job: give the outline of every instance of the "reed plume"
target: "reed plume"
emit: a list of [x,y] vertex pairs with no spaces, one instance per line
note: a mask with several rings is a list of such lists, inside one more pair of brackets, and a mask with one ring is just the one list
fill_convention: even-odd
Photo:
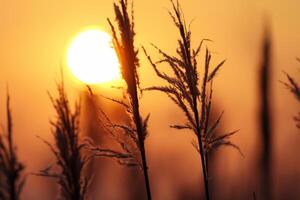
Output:
[[[212,55],[208,49],[206,48],[204,69],[201,82],[198,72],[198,67],[197,58],[201,50],[202,45],[207,39],[202,40],[198,47],[192,50],[191,41],[191,32],[187,26],[179,3],[175,3],[171,1],[173,9],[173,13],[169,12],[174,24],[178,30],[180,35],[180,39],[178,39],[178,48],[176,49],[177,55],[173,56],[166,53],[155,45],[153,46],[163,58],[156,62],[153,61],[144,48],[143,47],[145,53],[157,76],[166,81],[168,85],[164,86],[155,86],[144,89],[147,90],[153,90],[162,92],[166,94],[182,111],[185,114],[187,121],[181,124],[171,125],[171,128],[179,129],[188,129],[194,132],[197,138],[197,142],[193,141],[192,144],[200,154],[202,171],[204,182],[206,199],[210,199],[207,166],[208,155],[209,151],[222,145],[228,145],[240,149],[227,139],[237,131],[235,131],[217,136],[215,131],[221,120],[222,113],[215,122],[210,122],[210,114],[212,105],[213,85],[213,80],[218,72],[225,62],[225,59],[211,70],[210,69]],[[168,74],[162,71],[157,66],[161,64],[165,64],[169,66],[173,72],[172,74]]]
[[20,195],[24,185],[26,179],[23,173],[25,166],[23,163],[18,160],[16,149],[13,138],[13,126],[11,110],[10,105],[10,97],[7,93],[6,111],[7,121],[7,133],[1,133],[0,138],[0,181],[1,179],[0,188],[0,199],[7,200],[16,200],[20,199]]
[[113,43],[118,56],[121,67],[122,76],[126,84],[126,89],[123,100],[109,99],[117,103],[125,108],[129,116],[130,120],[130,124],[116,124],[110,121],[108,117],[102,111],[102,115],[106,123],[106,126],[113,137],[121,147],[122,151],[117,151],[105,149],[98,147],[93,148],[94,152],[98,152],[99,156],[106,156],[116,158],[120,164],[128,166],[138,166],[143,172],[146,190],[148,199],[151,200],[151,194],[145,146],[145,140],[148,134],[147,130],[147,126],[149,118],[149,114],[145,119],[141,118],[139,107],[139,84],[140,84],[138,72],[139,62],[138,55],[138,51],[135,47],[134,42],[135,34],[134,30],[135,26],[134,21],[133,8],[131,8],[131,16],[127,13],[129,12],[127,0],[120,0],[118,4],[114,3],[114,8],[118,29],[117,31],[112,22],[108,18],[108,22],[111,28],[113,37]]
[[86,199],[88,187],[91,183],[92,179],[91,175],[85,175],[84,170],[92,156],[82,153],[87,144],[79,142],[79,126],[80,104],[76,102],[74,111],[71,110],[67,96],[65,91],[63,82],[57,85],[58,93],[58,97],[54,98],[49,94],[53,106],[57,116],[55,121],[51,121],[52,131],[55,141],[54,145],[42,139],[42,140],[49,148],[55,157],[55,163],[42,170],[38,173],[36,175],[58,179],[57,180],[60,189],[60,193],[58,199],[65,200],[82,200]]
[[[284,72],[287,78],[287,82],[282,82],[290,91],[295,97],[298,102],[300,103],[300,87],[294,78],[288,74],[289,73]],[[299,111],[297,116],[294,117],[294,119],[296,123],[297,128],[299,128],[300,130],[300,111]],[[300,58],[297,58],[297,60],[300,64]]]

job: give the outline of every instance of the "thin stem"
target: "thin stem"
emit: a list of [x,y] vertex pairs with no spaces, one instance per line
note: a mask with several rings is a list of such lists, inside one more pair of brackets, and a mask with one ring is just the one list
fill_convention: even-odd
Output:
[[150,200],[152,199],[151,196],[150,182],[149,179],[147,163],[145,148],[144,143],[145,136],[141,121],[139,110],[139,103],[137,93],[137,89],[136,84],[133,84],[133,89],[130,94],[132,99],[134,120],[135,122],[139,140],[139,147],[141,155],[142,161],[142,165],[145,183],[147,194],[147,199]]
[[206,168],[205,163],[205,159],[203,146],[201,138],[201,129],[199,121],[199,116],[197,106],[197,100],[195,97],[194,102],[194,112],[196,124],[196,128],[198,141],[199,147],[200,152],[201,162],[203,177],[204,181],[205,191],[206,200],[209,200],[209,193],[208,180]]
[[141,148],[141,154],[142,160],[143,170],[145,182],[146,187],[147,195],[148,200],[151,200],[152,199],[151,195],[150,180],[149,182],[148,170],[146,156],[144,145],[144,144],[143,142],[140,148]]
[[209,65],[210,59],[210,55],[208,51],[209,50],[206,50],[205,69],[203,78],[202,89],[200,99],[201,97],[201,121],[199,121],[199,114],[197,104],[197,96],[193,96],[193,107],[195,118],[196,124],[196,128],[199,146],[200,154],[202,165],[203,176],[206,195],[206,199],[209,200],[209,191],[208,178],[206,162],[204,149],[202,141],[202,132],[205,128],[206,111],[206,100],[205,102],[206,94],[206,89],[208,74]]
[[[211,103],[212,97],[212,92],[213,92],[212,88],[213,84],[213,80],[211,80],[210,89],[209,100],[207,104],[206,105],[206,116],[204,124],[204,128],[203,133],[205,137],[206,137],[206,136],[208,129],[210,117],[211,111],[211,107],[212,101]],[[209,156],[208,149],[205,153],[205,159],[206,171],[208,178],[209,176],[209,165],[208,167],[209,161]],[[204,106],[203,108],[205,108]]]

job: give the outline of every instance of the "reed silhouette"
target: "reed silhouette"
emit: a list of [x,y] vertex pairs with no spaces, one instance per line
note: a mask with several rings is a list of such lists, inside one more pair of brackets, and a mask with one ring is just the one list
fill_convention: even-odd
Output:
[[147,194],[148,199],[151,200],[151,196],[150,183],[149,179],[147,161],[145,147],[144,143],[147,135],[147,123],[149,118],[149,114],[143,121],[141,118],[139,107],[139,98],[138,94],[139,80],[137,69],[139,66],[139,61],[137,56],[138,52],[135,48],[134,43],[134,38],[135,34],[134,29],[134,19],[133,12],[130,19],[127,9],[128,5],[127,1],[119,0],[120,6],[114,4],[116,19],[120,33],[120,40],[118,37],[115,29],[110,20],[108,20],[112,30],[113,34],[114,43],[118,56],[121,66],[122,76],[126,83],[127,87],[127,93],[129,101],[128,110],[132,116],[132,120],[134,124],[134,128],[130,129],[136,133],[133,136],[141,156],[141,160],[140,167],[142,168],[144,176]]
[[272,153],[272,124],[271,101],[271,85],[272,76],[271,53],[271,42],[270,33],[268,28],[266,28],[263,42],[262,51],[261,63],[259,75],[259,90],[260,94],[259,96],[260,100],[259,117],[260,130],[262,143],[261,168],[262,183],[263,199],[271,199],[271,183],[272,185],[271,179],[272,165],[271,160],[272,156],[271,151]]
[[25,166],[22,162],[18,160],[16,149],[14,141],[13,130],[13,123],[11,110],[10,105],[10,97],[7,92],[6,106],[7,128],[6,133],[1,133],[0,138],[0,182],[1,180],[0,187],[0,199],[11,200],[19,200],[26,178],[24,175],[24,170]]
[[75,107],[74,111],[71,110],[66,92],[65,92],[63,80],[61,83],[57,85],[58,97],[54,98],[49,94],[53,106],[56,112],[57,116],[55,121],[51,121],[52,131],[55,141],[54,145],[43,139],[41,139],[49,148],[54,155],[56,160],[55,163],[49,165],[49,166],[34,175],[36,175],[56,179],[59,186],[60,192],[58,198],[64,200],[82,200],[86,199],[88,189],[92,181],[92,174],[88,174],[84,173],[84,170],[93,156],[87,154],[83,154],[83,151],[88,144],[79,142],[79,127],[80,105],[79,103],[75,103]]
[[[205,188],[206,200],[210,199],[208,173],[207,164],[209,151],[222,145],[226,145],[234,147],[239,150],[239,148],[227,139],[237,131],[227,133],[217,136],[215,131],[221,120],[223,114],[222,112],[215,122],[212,122],[210,127],[210,117],[212,104],[213,84],[213,80],[218,72],[225,62],[225,60],[222,61],[210,71],[211,59],[212,55],[208,49],[206,49],[205,56],[205,61],[201,78],[198,73],[198,64],[197,59],[204,41],[208,40],[206,39],[202,40],[200,44],[196,49],[192,49],[191,38],[191,32],[187,26],[180,6],[178,1],[175,3],[171,1],[173,12],[169,12],[174,24],[178,30],[180,35],[180,39],[178,39],[178,48],[176,49],[177,55],[173,57],[154,45],[153,46],[163,58],[156,62],[153,61],[144,48],[143,47],[144,52],[155,72],[157,76],[167,82],[167,86],[155,86],[144,89],[149,91],[150,90],[159,91],[165,93],[182,111],[185,114],[187,121],[180,124],[172,125],[171,127],[179,130],[186,129],[193,131],[197,138],[197,142],[193,141],[193,145],[200,155],[203,178]],[[158,67],[159,64],[167,64],[171,69],[174,74],[168,74],[161,71]],[[200,80],[202,77],[202,82],[200,85]]]
[[[242,127],[249,127],[248,134],[254,130],[258,138],[246,135],[239,138],[239,142],[247,148],[248,157],[243,163],[233,157],[227,156],[226,152],[219,157],[213,153],[221,147],[232,147],[243,155],[239,147],[230,139],[237,131],[226,132],[221,128],[224,112],[215,111],[215,82],[226,62],[225,60],[215,61],[215,54],[209,47],[212,41],[204,39],[194,46],[194,34],[186,20],[178,0],[171,1],[170,20],[179,37],[173,41],[168,37],[170,47],[176,45],[171,54],[160,48],[164,42],[152,46],[157,59],[147,49],[142,48],[155,78],[149,77],[149,82],[159,78],[161,82],[150,84],[145,88],[141,87],[139,74],[140,56],[136,43],[134,10],[128,0],[119,0],[113,4],[115,21],[108,19],[108,24],[111,29],[113,44],[119,59],[122,76],[126,86],[120,90],[123,95],[120,99],[116,99],[103,92],[97,100],[90,86],[85,94],[85,103],[83,109],[78,101],[74,107],[69,101],[63,81],[57,85],[58,95],[49,94],[56,116],[50,123],[51,132],[54,139],[53,143],[40,138],[49,148],[55,161],[47,163],[45,168],[39,171],[34,175],[55,179],[59,192],[56,199],[69,200],[104,199],[138,200],[143,199],[176,199],[180,200],[209,199],[260,199],[264,200],[279,199],[300,199],[298,188],[300,180],[297,169],[299,162],[295,156],[285,156],[297,152],[297,140],[291,141],[286,134],[277,135],[273,133],[295,130],[285,126],[283,118],[287,114],[276,112],[284,108],[292,109],[287,103],[277,104],[279,97],[273,95],[273,79],[276,74],[273,64],[273,43],[270,30],[266,27],[259,51],[261,57],[258,64],[257,80],[250,79],[245,86],[239,87],[243,91],[233,92],[227,96],[240,105],[230,115],[241,118]],[[26,184],[25,195],[23,189],[26,178],[24,171],[36,167],[38,159],[29,154],[27,165],[20,161],[17,152],[9,94],[7,94],[6,106],[7,128],[0,131],[0,200],[11,200],[53,198],[45,195],[34,185]],[[149,102],[149,110],[157,106],[161,115],[165,115],[177,121],[170,125],[172,132],[192,132],[192,146],[185,146],[184,141],[186,135],[177,137],[164,132],[163,121],[159,118],[152,128],[158,132],[154,135],[152,145],[147,145],[149,115],[142,116],[141,95],[150,95],[148,100],[154,100],[153,91],[166,95],[182,114],[182,121],[174,115],[177,111],[170,111],[168,105],[162,105],[156,102]],[[295,98],[298,104],[300,103],[300,87],[296,75],[284,72],[284,85]],[[252,108],[252,102],[242,103],[247,98],[255,97],[246,88],[257,85],[255,92],[258,104],[254,119],[257,124],[257,129],[251,126],[251,121],[246,121],[247,117],[252,117],[252,112],[243,112]],[[235,68],[228,72],[229,78],[223,81],[222,88],[225,92],[227,84],[246,84],[241,80],[244,75]],[[148,167],[149,148],[155,156],[151,168]],[[250,48],[242,52],[236,52],[236,56],[241,62]],[[298,132],[300,129],[300,111],[294,117]],[[238,41],[240,46],[245,38],[237,34],[231,40]],[[19,129],[26,133],[26,128],[35,125],[27,124]],[[145,27],[148,33],[157,33],[153,28]],[[120,167],[105,158],[109,158],[126,168]],[[210,19],[205,19],[205,23],[210,24],[207,28],[212,28]],[[261,150],[256,157],[252,155],[257,149]],[[172,31],[160,26],[159,31]],[[275,125],[274,117],[282,122]],[[215,14],[222,17],[224,13],[219,13],[217,9]],[[50,187],[46,187],[45,191],[53,192]],[[216,30],[225,28],[217,25]],[[188,14],[195,12],[193,7]],[[152,170],[150,183],[149,171]],[[33,148],[25,153],[37,150]],[[87,111],[82,116],[81,110]],[[195,173],[200,177],[193,177]],[[291,118],[289,123],[294,124]],[[99,160],[93,159],[100,156]],[[234,21],[239,25],[240,21]],[[112,101],[107,104],[106,100]]]
[[101,147],[95,147],[91,150],[97,153],[96,155],[111,157],[116,158],[120,164],[132,167],[139,167],[143,172],[147,196],[148,199],[151,200],[151,193],[150,184],[145,146],[145,140],[148,134],[147,130],[149,115],[147,115],[143,120],[140,114],[139,95],[139,86],[140,82],[138,72],[139,62],[138,55],[138,51],[135,47],[134,43],[135,31],[133,11],[131,7],[131,17],[128,13],[128,2],[125,0],[120,0],[119,5],[114,3],[114,8],[118,30],[114,26],[112,22],[108,19],[109,24],[111,28],[113,37],[113,43],[118,56],[121,67],[122,76],[126,84],[126,88],[123,100],[118,100],[106,97],[106,98],[124,107],[126,110],[130,119],[130,124],[117,124],[111,121],[107,115],[102,112],[102,118],[106,123],[107,130],[111,133],[111,135],[119,144],[122,150],[121,151],[104,149]]

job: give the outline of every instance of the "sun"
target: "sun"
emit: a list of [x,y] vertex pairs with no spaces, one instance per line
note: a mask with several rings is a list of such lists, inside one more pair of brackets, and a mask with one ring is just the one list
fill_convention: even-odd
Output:
[[120,79],[120,68],[117,56],[115,51],[112,46],[112,40],[111,36],[107,33],[99,29],[90,29],[81,32],[74,38],[69,47],[67,51],[67,64],[71,71],[74,76],[81,81],[87,84],[97,84],[101,83],[108,82]]

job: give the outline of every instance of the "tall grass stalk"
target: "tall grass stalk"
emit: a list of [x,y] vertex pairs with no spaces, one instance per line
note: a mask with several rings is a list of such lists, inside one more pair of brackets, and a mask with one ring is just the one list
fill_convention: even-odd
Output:
[[[125,154],[121,153],[119,155],[124,158],[124,155],[128,155],[129,159],[125,157],[125,161],[119,161],[124,162],[129,166],[134,165],[140,166],[143,171],[147,195],[147,199],[151,200],[151,194],[145,146],[145,141],[147,134],[147,123],[149,118],[149,114],[144,120],[141,118],[139,104],[139,81],[138,68],[139,66],[138,51],[135,47],[134,42],[135,33],[134,30],[135,26],[134,22],[133,7],[131,10],[131,17],[128,13],[128,4],[127,0],[120,0],[118,5],[114,3],[114,8],[118,30],[114,26],[110,20],[108,19],[113,35],[113,41],[121,66],[122,76],[126,83],[126,96],[129,104],[115,100],[114,101],[119,103],[126,108],[129,115],[132,120],[132,124],[130,126],[122,125],[115,125],[111,122],[111,127],[118,128],[122,130],[125,135],[125,141],[119,138],[117,139],[125,152]],[[136,150],[141,155],[136,159]],[[132,145],[126,144],[130,141]],[[116,153],[113,157],[118,156]]]
[[[162,57],[159,61],[154,62],[143,47],[144,51],[149,61],[157,75],[159,77],[167,82],[167,86],[155,86],[144,89],[147,90],[156,90],[164,93],[182,110],[186,117],[187,121],[181,124],[172,125],[171,128],[180,129],[188,129],[193,131],[197,138],[197,142],[192,142],[193,145],[200,154],[204,186],[206,199],[210,200],[208,169],[207,171],[208,154],[210,150],[221,145],[227,145],[232,146],[238,149],[236,145],[232,144],[227,138],[237,132],[235,131],[217,136],[215,132],[216,128],[219,124],[222,117],[222,113],[215,122],[210,122],[209,118],[211,113],[212,99],[212,93],[213,80],[219,70],[225,62],[224,60],[214,67],[213,70],[210,70],[211,60],[212,55],[208,49],[206,49],[205,56],[205,62],[202,77],[199,76],[197,58],[201,50],[202,45],[205,40],[204,38],[196,49],[191,48],[191,32],[187,26],[180,6],[177,0],[176,4],[172,0],[173,13],[169,12],[170,15],[175,25],[179,32],[180,36],[178,40],[178,48],[176,49],[177,55],[173,56],[169,55],[159,48],[154,45],[153,46]],[[173,73],[168,74],[162,71],[157,67],[161,64],[169,65]],[[203,81],[199,81],[201,77]]]
[[16,148],[14,143],[13,134],[13,126],[11,110],[10,105],[10,97],[7,93],[6,109],[7,123],[7,133],[1,133],[0,138],[0,181],[1,179],[0,188],[0,199],[12,200],[16,200],[20,199],[20,195],[23,187],[25,183],[25,177],[23,173],[25,165],[18,160],[17,155]]
[[54,145],[42,139],[44,143],[48,146],[55,157],[55,163],[37,173],[36,175],[58,179],[57,182],[60,187],[59,199],[66,200],[82,200],[86,199],[88,188],[92,181],[91,175],[85,175],[84,170],[92,156],[84,155],[82,151],[87,144],[79,142],[79,123],[80,107],[79,103],[76,103],[74,111],[71,110],[67,96],[65,91],[63,82],[57,86],[58,92],[58,97],[55,98],[49,95],[57,116],[55,121],[51,121],[52,131],[55,141]]
[[272,139],[272,121],[271,116],[272,118],[271,109],[271,89],[270,85],[272,76],[271,54],[271,43],[270,34],[268,30],[266,30],[263,43],[262,50],[262,58],[259,75],[259,90],[260,94],[259,96],[261,104],[260,105],[259,115],[260,131],[262,139],[262,147],[261,168],[263,195],[265,200],[271,199],[271,161]]

